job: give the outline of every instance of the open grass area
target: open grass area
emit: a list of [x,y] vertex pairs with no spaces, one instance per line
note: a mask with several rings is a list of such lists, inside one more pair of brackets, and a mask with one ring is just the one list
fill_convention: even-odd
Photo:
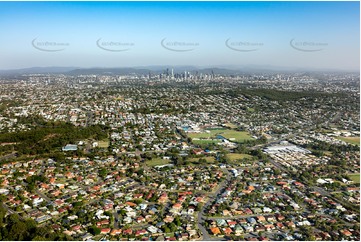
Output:
[[227,154],[226,157],[232,161],[241,160],[245,158],[248,159],[252,159],[252,156],[247,154],[241,154],[233,153],[229,153],[231,154]]
[[[330,151],[321,150],[322,151],[325,156],[332,156],[332,152]],[[319,152],[320,150],[316,150],[316,149],[309,148],[310,151],[313,152]]]
[[211,156],[206,156],[208,157],[194,158],[190,158],[189,161],[193,163],[193,162],[197,162],[196,163],[200,160],[198,159],[204,159],[209,163],[214,163],[215,161],[215,157]]
[[122,96],[117,96],[119,97],[115,97],[114,100],[120,101],[118,100],[123,101],[124,99],[124,97]]
[[232,142],[233,140],[231,139],[235,139],[234,141],[239,142],[244,142],[242,141],[253,139],[249,134],[250,133],[243,131],[227,130],[219,134],[226,138],[231,140]]
[[153,167],[155,166],[169,164],[170,162],[170,160],[168,160],[160,158],[153,158],[152,160],[146,161],[146,164],[149,166]]
[[253,113],[254,111],[255,113],[255,109],[253,108],[247,108],[247,112]]
[[358,183],[360,183],[360,173],[354,173],[350,174],[347,174],[353,182]]
[[105,140],[99,141],[98,142],[98,147],[101,148],[108,148],[110,143],[108,139]]
[[346,142],[352,144],[360,145],[360,137],[342,137],[341,136],[337,137],[338,139]]
[[[246,140],[254,139],[249,135],[249,133],[245,131],[239,131],[227,129],[217,129],[213,130],[208,130],[204,132],[198,133],[188,133],[188,136],[193,139],[195,138],[208,140],[208,143],[213,143],[212,138],[214,138],[218,135],[220,135],[227,139],[231,141],[239,142],[243,142]],[[194,140],[192,141],[200,143],[201,140]]]
[[193,138],[204,139],[209,139],[214,135],[211,133],[202,132],[200,133],[189,133],[187,134],[190,138],[195,139]]
[[194,139],[191,141],[195,144],[200,144],[198,145],[207,144],[212,144],[210,143],[216,144],[220,142],[219,140],[211,139],[198,139],[194,140]]
[[330,151],[323,151],[323,153],[327,156],[332,156],[332,152]]

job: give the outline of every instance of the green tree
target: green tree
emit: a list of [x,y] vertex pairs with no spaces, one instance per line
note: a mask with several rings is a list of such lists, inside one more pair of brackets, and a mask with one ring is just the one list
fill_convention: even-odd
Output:
[[178,227],[182,225],[180,218],[177,216],[176,218],[175,216],[174,222],[176,225]]
[[169,227],[165,225],[164,228],[164,232],[166,233],[170,233],[171,231]]
[[101,229],[95,226],[91,226],[88,230],[88,232],[94,235],[96,235],[100,234],[101,230]]

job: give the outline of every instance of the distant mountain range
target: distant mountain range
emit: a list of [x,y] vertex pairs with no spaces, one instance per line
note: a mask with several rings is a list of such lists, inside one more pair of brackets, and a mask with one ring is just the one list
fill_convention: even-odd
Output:
[[4,70],[0,70],[0,75],[13,75],[36,74],[54,74],[77,75],[102,75],[100,74],[109,75],[124,75],[135,74],[146,75],[150,73],[154,74],[158,74],[163,73],[168,69],[170,75],[172,68],[174,73],[184,73],[185,71],[193,73],[198,72],[198,73],[209,74],[213,71],[215,74],[219,74],[228,75],[245,73],[244,71],[228,69],[224,68],[200,68],[192,66],[146,66],[144,67],[131,67],[109,68],[103,68],[99,67],[91,68],[65,67],[36,67],[20,69]]
[[4,76],[13,75],[38,74],[54,74],[77,75],[124,75],[135,74],[146,75],[150,73],[155,74],[164,73],[168,68],[168,72],[171,73],[172,68],[174,73],[184,73],[184,71],[195,73],[212,74],[210,73],[225,75],[250,74],[259,74],[266,73],[270,74],[282,72],[286,73],[289,72],[347,72],[340,70],[313,70],[302,68],[297,69],[295,68],[278,67],[268,66],[257,66],[253,65],[243,66],[206,67],[186,66],[169,66],[166,65],[162,66],[151,66],[106,68],[98,67],[90,68],[68,67],[36,67],[19,69],[5,70],[0,70],[0,75]]
[[30,68],[16,69],[4,70],[0,70],[0,74],[23,74],[37,74],[56,73],[63,73],[68,72],[72,70],[76,69],[76,67],[32,67]]

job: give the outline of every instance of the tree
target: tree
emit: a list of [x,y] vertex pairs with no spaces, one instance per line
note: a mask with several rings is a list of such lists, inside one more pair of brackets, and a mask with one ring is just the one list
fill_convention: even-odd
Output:
[[37,229],[36,227],[36,232],[37,236],[43,237],[47,237],[45,236],[49,233],[49,229],[45,227],[38,227]]
[[94,235],[96,235],[100,234],[101,230],[101,229],[95,226],[91,226],[88,230],[88,232]]
[[177,227],[181,226],[182,224],[179,217],[177,216],[174,220],[175,223]]
[[106,176],[108,172],[107,171],[105,168],[101,168],[98,173],[100,177],[104,179]]
[[74,208],[78,208],[82,206],[83,204],[84,203],[80,201],[76,201],[78,202],[75,202],[72,204]]
[[177,231],[177,227],[175,223],[173,222],[169,224],[169,229],[170,227],[171,232],[173,232]]
[[31,240],[34,241],[48,241],[50,240],[41,236],[38,235],[36,236]]
[[164,228],[164,232],[166,233],[170,233],[171,231],[169,227],[165,225]]
[[200,164],[205,163],[207,163],[207,160],[204,158],[200,158],[198,161]]
[[201,211],[202,207],[203,207],[201,203],[198,203],[195,210],[197,211]]
[[28,234],[28,232],[27,227],[25,223],[21,221],[16,221],[16,222],[12,224],[8,224],[7,228],[9,228],[9,235],[11,235],[12,240],[27,240]]
[[117,212],[122,216],[125,216],[127,212],[125,211],[127,210],[122,209]]

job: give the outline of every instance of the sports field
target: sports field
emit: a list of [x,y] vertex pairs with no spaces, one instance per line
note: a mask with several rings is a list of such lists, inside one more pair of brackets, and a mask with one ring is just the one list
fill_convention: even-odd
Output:
[[198,145],[207,144],[212,144],[210,143],[216,144],[220,142],[219,140],[213,139],[192,139],[192,142],[195,144],[200,144]]
[[[203,132],[199,133],[188,133],[188,136],[193,139],[195,138],[208,140],[209,143],[213,143],[212,139],[215,139],[217,135],[220,135],[227,139],[231,141],[238,142],[243,142],[246,140],[254,139],[249,135],[249,133],[245,131],[239,131],[227,129],[216,129],[212,130],[207,130]],[[199,143],[202,141],[200,140],[192,140]]]
[[224,132],[218,134],[230,140],[235,139],[236,142],[244,142],[242,141],[253,139],[249,134],[248,132],[242,131],[229,130],[225,130]]

